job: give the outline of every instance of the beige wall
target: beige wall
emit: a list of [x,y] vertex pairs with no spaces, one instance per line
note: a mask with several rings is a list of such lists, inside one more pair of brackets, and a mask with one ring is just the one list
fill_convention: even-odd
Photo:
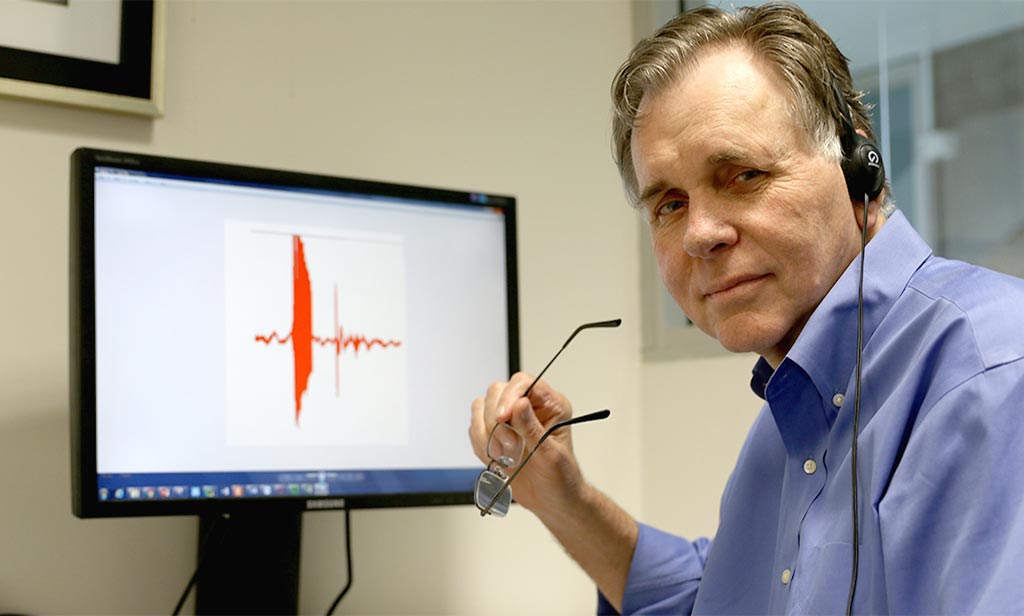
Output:
[[746,433],[763,402],[753,394],[748,385],[756,355],[740,355],[698,360],[666,362],[648,362],[643,365],[641,387],[644,412],[642,431],[643,466],[642,470],[643,510],[640,519],[659,528],[694,539],[701,536],[713,536],[717,527],[719,499],[737,458]]
[[[4,332],[0,360],[0,612],[55,613],[169,613],[194,566],[196,523],[191,517],[77,521],[70,512],[67,409],[68,387],[68,155],[83,145],[517,195],[520,206],[520,276],[523,365],[536,371],[578,322],[622,316],[625,327],[580,337],[549,375],[582,411],[611,407],[613,419],[577,430],[577,450],[590,478],[633,512],[660,507],[659,519],[668,520],[681,503],[704,525],[716,515],[722,463],[699,495],[668,501],[661,491],[704,473],[710,455],[731,464],[738,442],[733,430],[685,439],[694,452],[680,463],[671,456],[665,433],[643,414],[649,406],[674,429],[689,431],[725,412],[749,421],[734,405],[750,406],[749,399],[701,395],[706,380],[742,391],[750,362],[734,360],[642,366],[639,349],[638,254],[633,216],[624,205],[609,151],[609,81],[633,39],[630,8],[627,2],[236,2],[171,0],[167,7],[166,116],[157,121],[0,98],[0,167],[4,192],[0,233],[0,320]],[[593,588],[534,519],[518,508],[505,520],[481,520],[470,507],[354,512],[352,521],[356,582],[339,613],[590,613],[594,604]],[[304,613],[323,613],[344,579],[340,513],[306,515],[300,606]],[[694,392],[680,397],[675,379],[678,372]]]

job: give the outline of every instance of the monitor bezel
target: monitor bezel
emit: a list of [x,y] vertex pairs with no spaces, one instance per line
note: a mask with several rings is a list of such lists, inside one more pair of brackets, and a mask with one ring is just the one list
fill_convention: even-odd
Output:
[[95,172],[97,167],[216,180],[261,187],[318,190],[335,193],[380,196],[482,208],[499,208],[504,211],[505,234],[509,374],[519,368],[519,336],[516,232],[516,199],[510,196],[359,179],[243,165],[79,147],[71,156],[70,193],[69,291],[70,295],[70,417],[72,508],[74,515],[85,518],[220,514],[225,513],[276,513],[349,508],[355,509],[457,505],[473,503],[471,492],[415,492],[259,498],[210,498],[181,500],[105,501],[99,499],[96,442],[95,212]]

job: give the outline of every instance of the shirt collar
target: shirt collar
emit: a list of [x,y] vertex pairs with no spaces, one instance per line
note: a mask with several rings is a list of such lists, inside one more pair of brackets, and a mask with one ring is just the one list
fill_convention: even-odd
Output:
[[763,356],[759,358],[752,371],[752,377],[750,383],[751,390],[762,400],[766,400],[766,390],[768,383],[775,371]]
[[[845,393],[856,362],[857,330],[857,313],[860,258],[858,254],[812,314],[784,361],[790,360],[804,370],[814,384],[823,400],[831,401],[836,393]],[[864,283],[864,345],[869,342],[873,333],[908,285],[911,277],[931,254],[931,249],[916,232],[901,212],[897,211],[888,220],[869,244],[866,251]],[[761,375],[771,368],[762,358],[755,370],[755,376],[762,362]],[[761,392],[763,398],[770,383]]]

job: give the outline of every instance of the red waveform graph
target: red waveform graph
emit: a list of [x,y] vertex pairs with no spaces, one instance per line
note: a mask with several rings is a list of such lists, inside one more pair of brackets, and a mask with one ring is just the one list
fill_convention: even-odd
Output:
[[338,323],[338,287],[334,284],[334,325],[330,336],[318,336],[313,334],[312,286],[305,255],[305,246],[300,236],[292,235],[293,270],[293,318],[291,331],[283,337],[276,331],[255,335],[255,341],[268,346],[273,343],[284,344],[291,343],[294,359],[294,377],[295,421],[298,426],[302,408],[302,399],[308,388],[309,378],[313,369],[313,343],[321,347],[333,347],[335,359],[335,395],[340,397],[340,357],[344,350],[351,349],[356,357],[361,349],[369,350],[375,347],[385,348],[402,346],[400,340],[388,340],[352,333],[346,334],[343,327]]

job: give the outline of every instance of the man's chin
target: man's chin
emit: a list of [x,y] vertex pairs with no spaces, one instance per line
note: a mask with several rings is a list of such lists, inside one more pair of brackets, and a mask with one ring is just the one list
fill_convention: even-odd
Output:
[[755,353],[763,356],[768,350],[777,346],[781,336],[771,329],[758,327],[754,324],[729,323],[718,328],[715,337],[723,348],[734,353]]

